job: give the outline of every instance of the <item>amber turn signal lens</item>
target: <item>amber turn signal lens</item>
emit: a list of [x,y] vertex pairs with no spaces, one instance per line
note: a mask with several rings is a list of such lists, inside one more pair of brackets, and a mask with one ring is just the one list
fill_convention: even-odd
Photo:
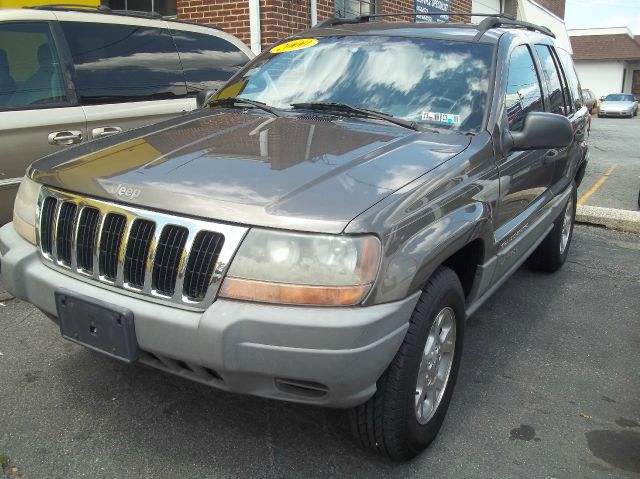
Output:
[[222,284],[220,291],[220,296],[233,299],[270,303],[322,306],[347,306],[360,304],[372,285],[344,286],[334,287],[285,284],[281,283],[272,283],[231,277],[227,277]]

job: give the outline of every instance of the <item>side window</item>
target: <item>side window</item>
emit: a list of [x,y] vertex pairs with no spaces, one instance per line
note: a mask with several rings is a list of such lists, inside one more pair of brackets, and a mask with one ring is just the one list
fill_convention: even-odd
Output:
[[61,26],[68,41],[75,68],[78,93],[82,104],[96,104],[180,98],[186,96],[186,87],[178,55],[169,32],[165,29],[143,27],[132,25],[76,22],[61,22]]
[[172,32],[180,57],[184,71],[189,94],[194,94],[202,90],[217,90],[234,74],[250,60],[245,54],[230,42],[216,36],[177,30]]
[[56,104],[67,102],[66,94],[59,60],[48,23],[44,22],[17,22],[0,24],[0,108],[9,109]]
[[511,55],[509,66],[507,87],[505,100],[510,131],[521,131],[524,123],[524,118],[528,112],[535,111],[543,111],[543,104],[541,87],[536,69],[529,48],[525,45],[520,45],[514,49]]
[[[583,104],[580,84],[571,56],[565,50],[557,49],[557,52],[560,58],[567,80],[569,88],[571,91],[573,100],[574,110],[579,110]],[[593,99],[593,93],[589,96]]]
[[546,45],[535,45],[536,51],[540,59],[546,84],[548,85],[549,97],[549,112],[558,114],[565,115],[567,111],[563,91],[563,80],[561,72],[559,71],[551,51]]

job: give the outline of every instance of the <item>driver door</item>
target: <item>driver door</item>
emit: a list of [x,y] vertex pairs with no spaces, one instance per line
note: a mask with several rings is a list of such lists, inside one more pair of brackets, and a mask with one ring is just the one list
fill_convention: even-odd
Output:
[[[495,216],[495,236],[496,242],[501,250],[506,250],[522,236],[531,219],[545,205],[545,194],[552,184],[554,167],[553,163],[548,156],[549,150],[513,151],[497,160],[500,179],[500,193]],[[529,46],[523,44],[515,47],[511,52],[509,61],[507,85],[504,93],[505,116],[502,127],[514,131],[522,131],[525,117],[529,112],[544,112],[544,97],[538,69]],[[499,262],[497,274],[501,276],[521,254],[503,254]]]

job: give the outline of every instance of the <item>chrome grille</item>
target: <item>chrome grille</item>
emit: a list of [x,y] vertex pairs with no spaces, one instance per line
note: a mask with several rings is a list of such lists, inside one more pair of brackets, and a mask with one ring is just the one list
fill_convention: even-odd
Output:
[[158,293],[167,296],[172,296],[174,293],[179,265],[188,235],[188,229],[172,225],[168,225],[162,231],[156,251],[153,270],[153,286]]
[[105,217],[101,233],[99,252],[99,271],[101,276],[110,281],[115,281],[117,272],[119,253],[122,242],[126,224],[126,220],[125,216],[118,214],[108,213]]
[[53,229],[57,200],[51,197],[47,197],[42,205],[41,214],[40,230],[41,232],[41,249],[44,254],[51,255],[53,251]]
[[209,283],[215,262],[224,243],[224,237],[219,234],[206,231],[200,231],[194,241],[186,271],[184,286],[185,295],[190,299],[198,301],[202,299],[206,293],[206,288]]
[[59,261],[67,265],[71,265],[71,252],[72,240],[73,224],[78,206],[72,203],[66,202],[61,204],[60,211],[57,222],[56,231],[56,242],[57,256]]
[[93,260],[95,249],[97,229],[100,218],[100,214],[97,208],[85,207],[82,211],[78,220],[77,239],[77,256],[76,261],[79,268],[86,273],[93,273]]
[[181,217],[79,196],[43,187],[39,201],[38,241],[45,264],[89,282],[98,282],[108,289],[115,289],[130,295],[144,295],[156,302],[177,304],[189,309],[202,309],[214,300],[229,262],[247,231],[247,228]]
[[154,233],[155,229],[155,224],[150,221],[138,219],[134,221],[130,232],[125,255],[124,272],[124,281],[130,286],[134,288],[142,289],[144,285],[145,267]]

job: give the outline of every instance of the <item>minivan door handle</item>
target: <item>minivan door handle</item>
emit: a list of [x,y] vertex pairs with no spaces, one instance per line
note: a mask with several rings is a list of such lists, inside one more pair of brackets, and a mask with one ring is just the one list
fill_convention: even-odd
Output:
[[122,128],[113,126],[107,126],[105,127],[100,127],[92,129],[92,138],[98,138],[107,136],[122,132]]
[[52,132],[48,136],[48,143],[52,145],[59,145],[63,146],[75,144],[81,142],[83,138],[82,132],[77,130],[69,130],[65,131]]

